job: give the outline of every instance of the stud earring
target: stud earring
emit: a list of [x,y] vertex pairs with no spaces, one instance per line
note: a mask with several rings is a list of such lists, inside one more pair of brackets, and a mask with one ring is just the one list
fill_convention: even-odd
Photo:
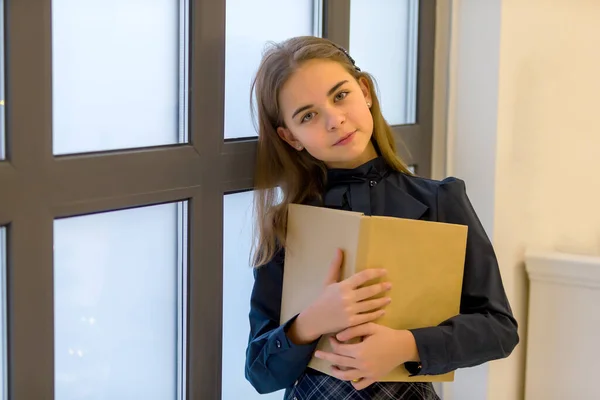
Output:
[[368,108],[371,108],[371,103],[369,102],[365,103],[367,104]]
[[303,148],[303,146],[299,144],[297,145],[296,146],[297,151],[298,150],[302,150]]

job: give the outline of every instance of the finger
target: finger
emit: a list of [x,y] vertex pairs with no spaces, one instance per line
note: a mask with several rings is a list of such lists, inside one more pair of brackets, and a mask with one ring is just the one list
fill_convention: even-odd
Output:
[[350,319],[349,327],[351,327],[363,324],[374,321],[379,318],[385,315],[386,311],[383,309],[367,313],[353,315]]
[[375,279],[380,278],[386,275],[387,271],[384,269],[380,269],[370,268],[362,271],[353,275],[344,281],[352,288],[356,288],[371,280]]
[[341,266],[343,262],[343,253],[341,249],[337,249],[334,257],[330,264],[327,276],[325,282],[326,286],[337,282],[340,280]]
[[343,343],[338,340],[333,336],[330,336],[329,338],[333,353],[339,355],[352,358],[356,358],[354,356],[356,352],[356,347],[361,343],[350,343],[352,344]]
[[383,282],[359,288],[355,290],[355,297],[356,301],[359,301],[367,299],[379,294],[387,291],[391,289],[391,282]]
[[356,390],[362,390],[375,383],[375,380],[368,378],[362,378],[364,379],[360,379],[357,381],[352,381],[352,384]]
[[341,342],[347,341],[357,337],[362,337],[372,335],[375,333],[376,325],[373,323],[367,323],[355,326],[344,330],[340,332],[336,335],[336,339]]
[[347,381],[360,380],[361,378],[361,371],[357,369],[341,369],[335,365],[331,366],[333,376],[341,380]]
[[356,360],[353,358],[334,353],[319,351],[315,352],[315,357],[324,360],[328,361],[333,364],[339,367],[352,368],[356,368]]
[[361,313],[372,311],[380,308],[385,306],[391,302],[391,298],[387,297],[382,297],[384,298],[379,298],[371,300],[360,301],[356,306],[356,312]]

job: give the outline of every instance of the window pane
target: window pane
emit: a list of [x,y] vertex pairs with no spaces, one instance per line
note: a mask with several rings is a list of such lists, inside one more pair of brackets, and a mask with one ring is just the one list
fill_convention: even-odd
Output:
[[225,109],[225,139],[257,136],[257,134],[251,119],[250,112],[249,94],[252,80],[260,62],[262,52],[266,44],[271,41],[278,42],[294,36],[305,35],[312,35],[318,33],[320,22],[320,13],[316,6],[319,1],[307,0],[282,1],[277,0],[227,0],[226,5],[226,54]]
[[[418,0],[351,0],[350,35],[350,52],[360,68],[374,75],[380,89],[379,98],[384,116],[389,123],[393,125],[416,123],[416,109],[418,30]],[[381,40],[384,36],[388,40]]]
[[224,286],[223,291],[223,343],[228,344],[223,349],[222,400],[260,400],[267,399],[280,400],[283,396],[283,391],[266,395],[259,395],[245,378],[245,353],[247,345],[249,330],[248,316],[250,305],[250,298],[253,282],[253,274],[252,269],[249,265],[249,255],[252,239],[252,212],[253,192],[244,192],[224,196]]
[[6,308],[6,266],[7,262],[6,241],[6,230],[4,227],[0,227],[0,400],[8,399],[7,392],[7,353]]
[[0,161],[6,158],[6,152],[5,115],[5,84],[4,80],[5,74],[4,56],[5,52],[4,27],[4,1],[0,0]]
[[55,396],[57,400],[94,399],[142,399],[157,400],[180,399],[185,352],[180,351],[185,344],[184,302],[186,238],[185,233],[186,203],[176,203],[55,220],[54,286],[55,328]]
[[62,154],[132,148],[187,142],[185,117],[186,103],[187,18],[186,0],[53,0],[52,5],[53,85],[53,154]]

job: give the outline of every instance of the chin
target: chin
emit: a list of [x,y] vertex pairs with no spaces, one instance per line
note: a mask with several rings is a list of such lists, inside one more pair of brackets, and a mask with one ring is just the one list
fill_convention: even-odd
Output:
[[361,152],[360,149],[349,149],[343,154],[339,154],[339,153],[324,161],[327,165],[333,168],[354,168],[359,166],[363,164],[373,158],[366,154],[366,146]]

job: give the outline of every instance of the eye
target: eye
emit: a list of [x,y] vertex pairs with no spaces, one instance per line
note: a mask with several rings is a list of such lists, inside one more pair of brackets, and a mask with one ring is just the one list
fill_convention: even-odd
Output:
[[314,114],[314,112],[311,112],[304,115],[301,120],[301,123],[304,123],[309,121],[313,118]]
[[342,91],[337,94],[336,95],[334,99],[335,101],[339,101],[344,99],[349,93],[348,91]]

